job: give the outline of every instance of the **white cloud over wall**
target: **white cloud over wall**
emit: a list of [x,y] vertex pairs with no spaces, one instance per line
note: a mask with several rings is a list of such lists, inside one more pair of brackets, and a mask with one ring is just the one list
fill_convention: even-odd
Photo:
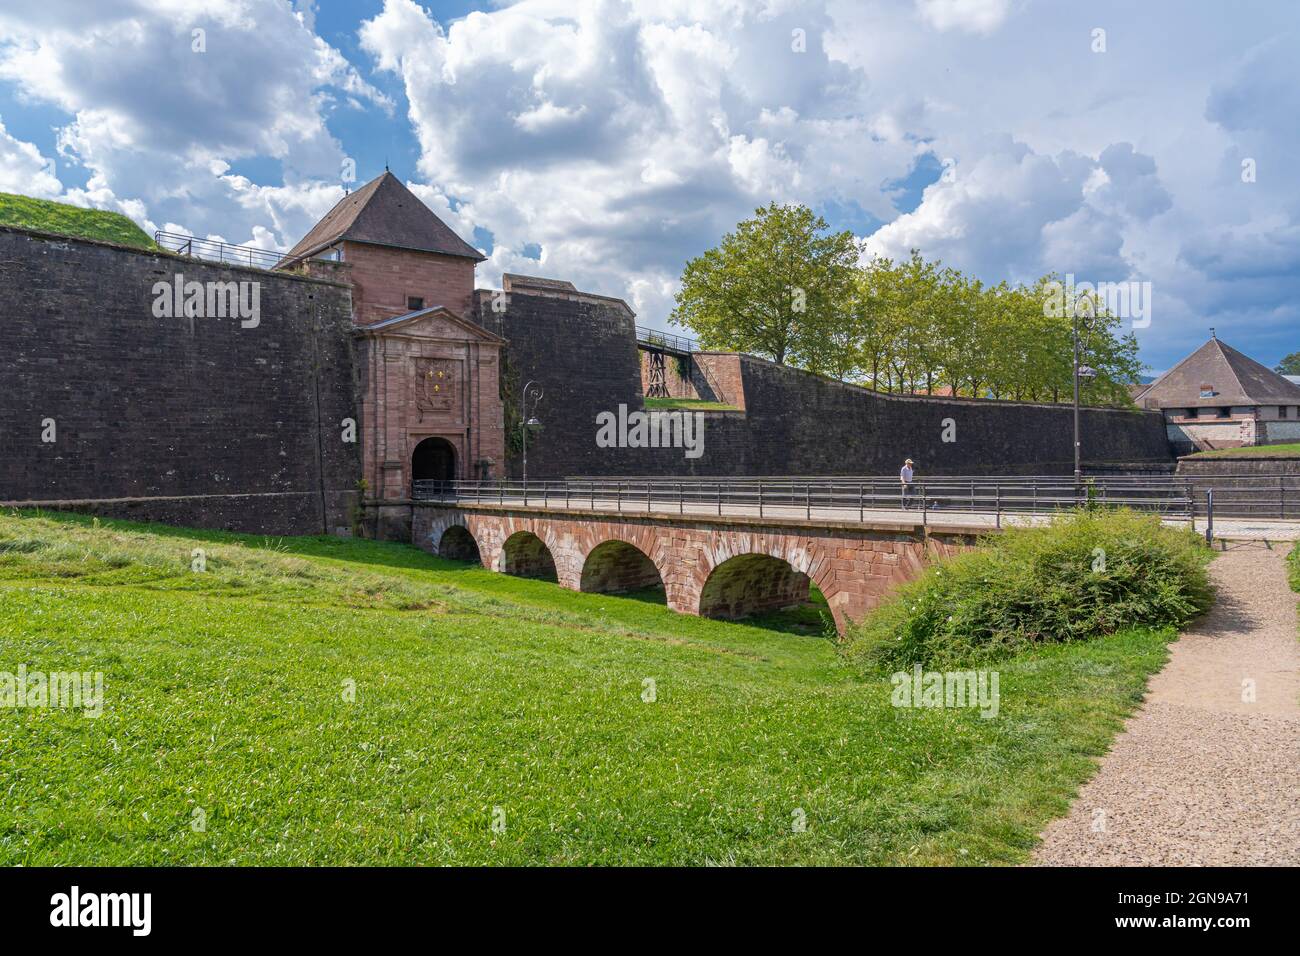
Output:
[[[319,182],[337,179],[344,152],[325,124],[334,97],[363,100],[379,110],[391,110],[392,103],[368,83],[339,53],[311,32],[289,4],[278,0],[106,0],[89,5],[19,0],[0,6],[0,79],[11,83],[26,100],[55,106],[72,117],[58,134],[59,153],[89,170],[86,187],[68,190],[69,201],[122,210],[147,225],[164,216],[198,230],[215,220],[234,242],[252,238],[255,227],[305,229],[322,208]],[[250,158],[273,158],[283,170],[283,184],[258,189],[242,177],[226,175],[231,163]]]
[[[894,212],[880,185],[907,173],[918,147],[902,135],[882,134],[865,102],[866,74],[826,55],[821,39],[834,25],[821,4],[804,2],[691,4],[613,2],[565,3],[530,0],[487,14],[473,14],[444,28],[412,0],[387,0],[381,13],[361,26],[361,44],[379,69],[401,77],[422,155],[419,173],[466,201],[461,219],[492,231],[496,245],[483,277],[493,282],[502,270],[546,271],[602,292],[628,296],[634,308],[658,320],[666,313],[685,255],[698,253],[754,208],[770,201],[854,200],[879,217]],[[540,244],[542,261],[526,259],[520,250]]]
[[979,33],[993,32],[1006,18],[1011,8],[1011,0],[915,0],[917,10],[926,23],[938,30],[956,29]]
[[19,193],[40,198],[55,198],[62,192],[62,186],[56,174],[53,160],[42,155],[35,145],[12,137],[0,120],[0,192]]

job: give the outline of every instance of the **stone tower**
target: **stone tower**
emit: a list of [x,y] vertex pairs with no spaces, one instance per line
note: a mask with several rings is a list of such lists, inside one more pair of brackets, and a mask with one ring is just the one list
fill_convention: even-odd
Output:
[[474,300],[475,265],[486,257],[460,238],[398,179],[388,171],[342,199],[288,254],[278,266],[351,285],[363,413],[359,438],[369,496],[392,502],[410,498],[415,480],[446,480],[491,477],[501,473],[504,456],[503,420],[499,384],[502,339],[469,319]]

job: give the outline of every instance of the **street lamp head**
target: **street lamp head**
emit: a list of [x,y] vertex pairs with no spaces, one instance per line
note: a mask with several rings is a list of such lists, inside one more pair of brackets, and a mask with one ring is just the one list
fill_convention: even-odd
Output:
[[526,426],[532,428],[541,427],[542,423],[534,416],[526,421]]
[[1086,365],[1080,365],[1077,373],[1081,381],[1088,382],[1096,378],[1097,374],[1096,370]]

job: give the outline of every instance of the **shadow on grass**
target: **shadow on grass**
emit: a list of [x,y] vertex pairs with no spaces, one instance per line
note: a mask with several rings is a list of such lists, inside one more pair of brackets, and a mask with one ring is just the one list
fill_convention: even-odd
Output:
[[739,622],[768,630],[795,635],[817,637],[836,643],[838,637],[828,603],[816,586],[810,586],[810,593],[808,601],[797,606],[743,619]]
[[[826,637],[833,641],[837,637],[828,603],[814,585],[808,601],[798,606],[739,619],[728,619],[727,623],[747,626],[782,633],[804,636]],[[656,585],[626,592],[613,593],[608,596],[666,608],[668,603],[663,585]]]
[[98,527],[126,532],[145,533],[156,536],[238,546],[290,555],[331,558],[350,562],[399,569],[452,571],[477,569],[478,565],[439,558],[406,543],[326,535],[284,536],[257,534],[109,518],[99,518],[78,512],[32,509],[6,510],[6,514],[43,519],[65,524],[90,527],[98,520]]

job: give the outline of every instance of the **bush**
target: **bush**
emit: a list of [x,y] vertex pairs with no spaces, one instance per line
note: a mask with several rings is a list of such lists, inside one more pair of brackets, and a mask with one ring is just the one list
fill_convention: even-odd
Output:
[[1300,593],[1300,542],[1296,542],[1293,546],[1289,556],[1290,570],[1290,578],[1292,589]]
[[906,669],[918,663],[934,670],[997,659],[1039,644],[1082,640],[1132,627],[1180,626],[1209,608],[1213,598],[1206,568],[1212,554],[1194,531],[1163,526],[1157,517],[1126,511],[1081,510],[1061,517],[1049,526],[1011,529],[985,538],[980,547],[933,565],[920,578],[900,588],[887,602],[850,630],[843,652],[855,665],[872,672]]

